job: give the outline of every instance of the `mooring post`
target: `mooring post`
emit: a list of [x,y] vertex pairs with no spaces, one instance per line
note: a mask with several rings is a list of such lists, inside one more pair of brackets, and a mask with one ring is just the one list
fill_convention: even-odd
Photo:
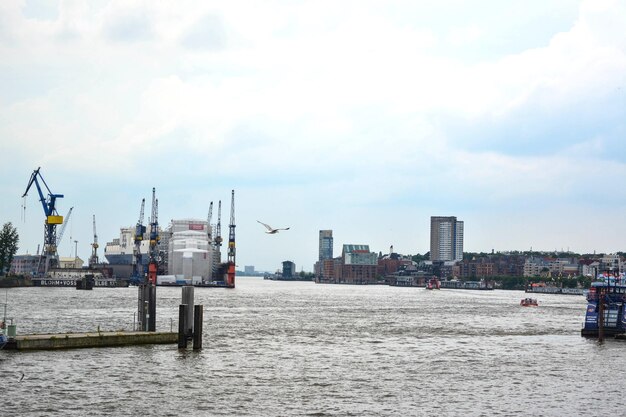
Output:
[[604,339],[604,313],[605,309],[604,300],[604,288],[598,286],[598,342],[602,343]]
[[156,330],[156,305],[157,301],[156,296],[156,284],[148,284],[149,317],[148,322],[148,331],[155,332]]
[[182,304],[186,305],[185,322],[185,333],[190,337],[192,336],[194,328],[193,327],[194,322],[193,318],[194,298],[194,286],[182,286]]
[[196,350],[202,349],[202,341],[203,319],[203,305],[194,305],[194,322],[193,345],[193,349]]
[[186,327],[185,324],[185,314],[187,309],[187,305],[183,304],[179,304],[179,315],[178,338],[178,348],[187,348],[187,338],[185,332]]

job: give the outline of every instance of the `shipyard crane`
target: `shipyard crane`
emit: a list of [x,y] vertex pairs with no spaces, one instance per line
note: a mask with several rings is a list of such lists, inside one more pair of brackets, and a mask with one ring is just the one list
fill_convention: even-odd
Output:
[[57,248],[59,247],[67,225],[69,222],[73,209],[73,207],[71,207],[68,212],[57,236],[56,244]]
[[211,200],[210,204],[207,219],[207,235],[209,243],[210,245],[212,241],[212,229],[211,224],[213,208],[213,203]]
[[221,199],[218,202],[218,216],[216,225],[215,238],[213,242],[214,251],[213,256],[213,260],[214,268],[212,272],[214,273],[213,279],[217,280],[221,279],[218,268],[221,264],[221,245],[222,241],[221,232]]
[[[61,194],[53,194],[40,173],[40,166],[32,174],[22,198],[26,197],[28,192],[33,184],[36,186],[45,215],[44,232],[44,246],[42,254],[44,258],[43,267],[43,271],[41,268],[41,261],[38,270],[39,274],[45,274],[51,268],[57,265],[58,261],[57,247],[56,228],[58,224],[63,224],[63,216],[58,215],[56,204],[57,199],[65,197]],[[45,187],[48,194],[44,196],[42,189],[40,185],[40,180]]]
[[146,229],[146,228],[143,224],[144,216],[145,198],[142,200],[139,218],[135,228],[133,257],[133,272],[130,281],[130,283],[137,285],[143,282],[144,276],[144,272],[142,263],[141,246]]
[[97,253],[97,250],[99,246],[98,241],[96,230],[96,222],[95,213],[93,216],[93,233],[94,237],[92,245],[92,254],[89,260],[89,266],[92,267],[98,264],[99,261]]
[[149,258],[148,271],[148,282],[153,285],[156,285],[158,269],[158,245],[160,238],[158,230],[158,200],[155,196],[155,189],[153,186],[152,195],[152,212],[150,224]]
[[231,199],[231,214],[229,228],[229,233],[227,271],[227,286],[233,288],[235,285],[235,256],[236,252],[235,247],[235,209],[234,190],[232,190]]

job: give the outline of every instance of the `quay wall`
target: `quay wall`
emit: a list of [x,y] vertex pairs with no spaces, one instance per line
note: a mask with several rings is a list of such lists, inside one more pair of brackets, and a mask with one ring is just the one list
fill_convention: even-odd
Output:
[[66,349],[125,346],[149,344],[170,344],[177,343],[178,337],[177,333],[169,332],[94,332],[92,333],[73,333],[57,334],[35,335],[21,335],[10,341],[5,348],[11,350],[43,350]]

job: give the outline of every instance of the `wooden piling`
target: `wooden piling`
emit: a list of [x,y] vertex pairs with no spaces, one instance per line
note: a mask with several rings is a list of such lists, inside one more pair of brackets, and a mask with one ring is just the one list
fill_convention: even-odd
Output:
[[185,324],[185,320],[187,305],[183,304],[179,304],[179,315],[178,338],[178,349],[187,348],[187,339],[185,330],[186,328]]
[[604,313],[605,309],[604,300],[605,296],[604,295],[604,288],[598,288],[598,342],[602,343],[604,339]]
[[196,350],[202,349],[202,342],[203,320],[203,305],[194,305],[194,322],[193,345],[193,349]]

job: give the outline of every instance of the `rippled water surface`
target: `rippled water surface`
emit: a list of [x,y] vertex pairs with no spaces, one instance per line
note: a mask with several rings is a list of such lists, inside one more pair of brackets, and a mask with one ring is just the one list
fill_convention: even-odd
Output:
[[[164,416],[197,415],[278,416],[299,415],[322,416],[375,415],[506,416],[524,414],[543,416],[600,415],[625,415],[624,382],[626,342],[607,341],[603,344],[579,337],[586,303],[583,296],[538,295],[539,308],[525,308],[518,306],[524,292],[452,290],[428,291],[421,288],[327,285],[304,282],[279,282],[239,277],[236,290],[195,288],[196,304],[204,304],[204,350],[180,351],[173,345],[30,352],[0,351],[0,387],[8,415],[145,415]],[[65,288],[20,288],[8,290],[9,314],[17,319],[19,334],[33,333],[131,329],[137,300],[137,288],[80,290]],[[181,288],[158,288],[157,330],[175,330]]]

